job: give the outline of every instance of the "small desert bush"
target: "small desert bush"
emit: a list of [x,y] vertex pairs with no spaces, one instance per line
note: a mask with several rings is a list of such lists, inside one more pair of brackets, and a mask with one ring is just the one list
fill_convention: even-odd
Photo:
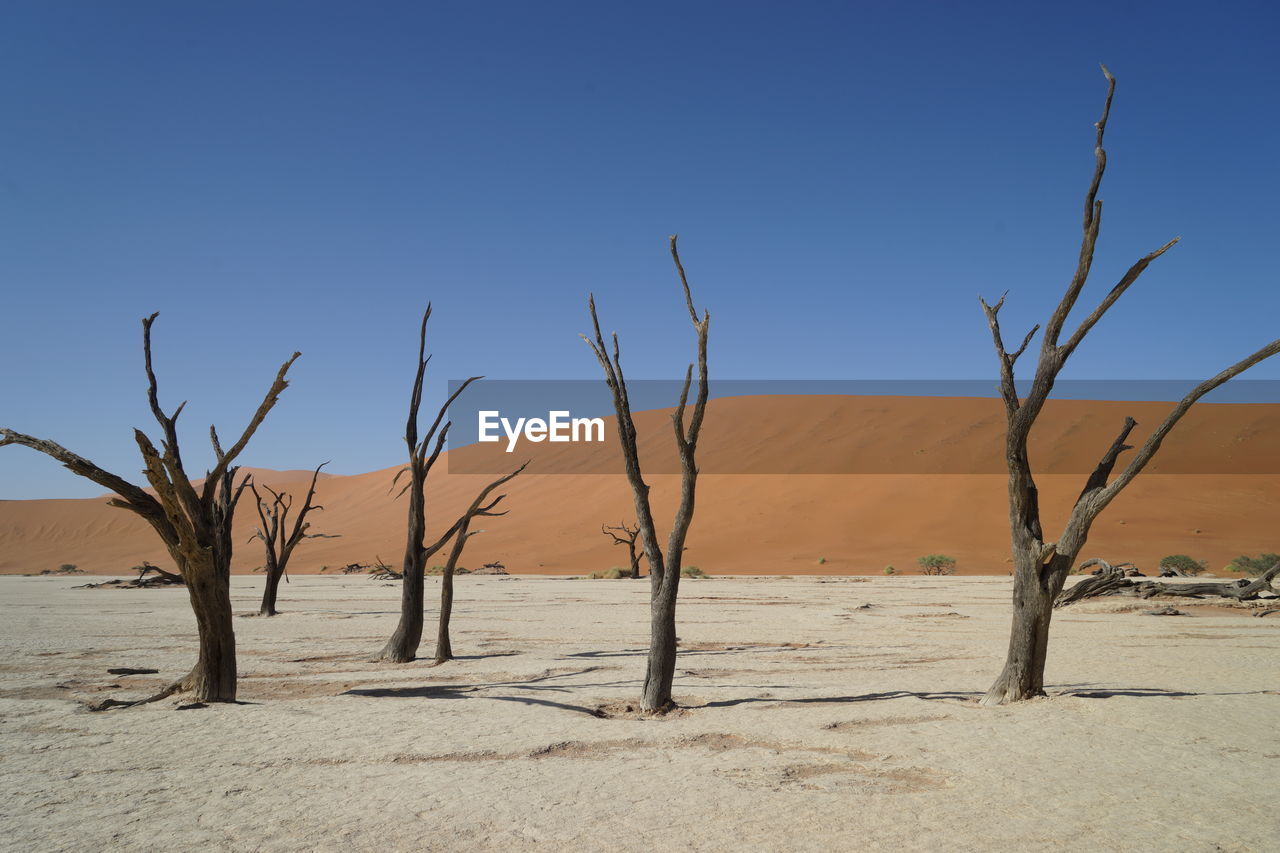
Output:
[[931,554],[918,558],[917,562],[923,575],[950,575],[955,573],[956,567],[956,560],[948,555],[940,554]]
[[1244,573],[1254,577],[1265,572],[1280,561],[1280,554],[1270,553],[1264,553],[1255,558],[1244,555],[1235,558],[1226,568],[1231,571]]
[[621,567],[615,566],[602,571],[596,571],[587,576],[590,579],[617,579],[630,578],[630,571]]
[[1160,568],[1168,567],[1177,569],[1189,575],[1194,576],[1200,574],[1208,568],[1207,562],[1198,560],[1184,554],[1175,554],[1163,558],[1160,562]]
[[885,575],[893,575],[897,572],[893,565],[886,565],[883,570]]
[[681,576],[687,578],[707,578],[710,576],[697,566],[686,566],[681,569]]
[[818,565],[823,565],[827,562],[825,557],[819,557],[816,561]]
[[65,563],[60,565],[58,569],[45,569],[39,574],[46,575],[69,574],[83,574],[84,572],[78,569],[76,564]]
[[[432,576],[440,576],[444,574],[446,570],[445,566],[436,565],[430,567],[426,572],[427,575]],[[469,574],[471,571],[463,567],[458,567],[453,570],[455,575]]]

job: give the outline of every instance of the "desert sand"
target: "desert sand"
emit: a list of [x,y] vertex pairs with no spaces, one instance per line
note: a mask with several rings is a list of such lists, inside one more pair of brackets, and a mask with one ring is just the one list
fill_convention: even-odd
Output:
[[[1006,575],[1010,567],[1001,403],[991,398],[813,397],[729,397],[710,402],[700,454],[699,500],[685,561],[716,574],[881,574],[886,564],[910,572],[923,554],[941,552],[956,557],[960,574]],[[1269,534],[1280,514],[1280,404],[1200,404],[1190,411],[1145,473],[1111,505],[1095,525],[1085,555],[1154,569],[1166,554],[1187,553],[1218,571],[1237,555],[1278,550]],[[588,445],[527,445],[508,455],[496,445],[475,445],[446,453],[428,481],[428,528],[443,529],[490,477],[458,470],[507,471],[532,455],[530,471],[506,486],[508,516],[484,523],[485,533],[470,542],[463,566],[501,561],[511,573],[586,573],[626,563],[625,549],[612,545],[599,528],[635,517],[623,475],[590,472],[617,470],[617,444]],[[0,573],[31,573],[71,563],[90,573],[123,573],[144,560],[173,567],[152,531],[132,514],[106,506],[105,499],[0,501]],[[312,516],[313,530],[341,538],[310,540],[299,548],[290,567],[294,574],[383,559],[397,565],[403,550],[405,509],[389,486],[399,464],[384,470],[349,476],[321,476],[317,499],[326,509]],[[1140,421],[1133,437],[1140,441],[1163,419],[1171,404],[1050,400],[1033,437],[1032,448],[1050,538],[1127,414]],[[641,447],[658,517],[665,529],[678,491],[678,475],[649,472],[674,469],[667,411],[638,413]],[[247,505],[237,515],[235,571],[248,573],[263,562],[256,543],[246,546],[255,519]],[[254,470],[259,482],[292,491],[305,490],[310,472]]]
[[[1049,698],[993,709],[975,704],[1003,662],[1011,592],[1008,578],[717,578],[683,584],[675,696],[683,710],[662,720],[596,716],[596,709],[636,699],[647,641],[647,582],[511,577],[460,578],[453,633],[458,659],[441,667],[368,663],[396,622],[398,587],[365,578],[298,577],[281,592],[282,616],[237,618],[242,703],[184,710],[180,699],[93,714],[83,704],[109,695],[137,699],[190,666],[195,642],[193,618],[183,589],[77,590],[73,578],[0,578],[0,633],[7,656],[0,668],[0,838],[12,850],[621,850],[1274,850],[1280,833],[1273,782],[1280,759],[1274,729],[1280,704],[1280,617],[1177,603],[1190,617],[1143,616],[1144,603],[1104,601],[1058,612],[1049,664]],[[236,611],[255,611],[261,578],[233,579]],[[156,675],[113,676],[116,667],[158,668]]]

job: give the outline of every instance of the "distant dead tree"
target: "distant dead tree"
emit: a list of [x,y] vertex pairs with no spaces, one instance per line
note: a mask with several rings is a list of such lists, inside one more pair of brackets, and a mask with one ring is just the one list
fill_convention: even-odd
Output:
[[602,534],[609,536],[615,545],[626,545],[628,549],[630,576],[634,579],[640,578],[640,555],[637,544],[640,534],[639,526],[631,527],[624,521],[617,526],[608,526],[602,525]]
[[184,585],[183,576],[162,569],[144,560],[141,565],[134,566],[133,570],[139,573],[137,577],[126,581],[118,578],[107,581],[82,585],[74,588],[114,588],[143,589],[163,586]]
[[1195,387],[1176,405],[1118,476],[1108,482],[1121,453],[1134,448],[1124,443],[1137,422],[1129,418],[1088,479],[1057,541],[1044,542],[1036,487],[1028,455],[1028,436],[1067,360],[1096,324],[1150,264],[1176,243],[1178,237],[1137,261],[1066,340],[1060,343],[1064,325],[1078,299],[1089,274],[1101,222],[1102,202],[1096,198],[1106,165],[1103,138],[1115,88],[1115,78],[1103,67],[1108,89],[1101,119],[1096,123],[1095,169],[1084,203],[1083,236],[1078,265],[1062,299],[1045,324],[1036,372],[1025,397],[1020,398],[1015,384],[1014,366],[1040,327],[1035,325],[1013,353],[1006,350],[997,318],[1005,297],[992,306],[980,300],[987,318],[999,363],[1001,391],[1007,415],[1006,455],[1015,582],[1013,595],[1014,615],[1005,667],[983,700],[988,705],[1028,699],[1043,694],[1043,678],[1053,604],[1099,513],[1146,467],[1172,429],[1198,399],[1250,367],[1280,351],[1279,339]]
[[334,538],[335,534],[307,534],[310,524],[305,520],[309,513],[324,508],[313,503],[318,476],[326,461],[315,469],[302,506],[290,527],[288,519],[294,499],[288,493],[278,492],[267,486],[262,487],[271,495],[271,501],[264,501],[255,482],[249,480],[249,488],[253,491],[260,523],[250,540],[259,539],[264,544],[266,578],[259,616],[277,616],[276,605],[278,587],[281,577],[287,578],[287,566],[295,548],[306,538]]
[[494,510],[507,495],[499,495],[491,501],[485,503],[492,492],[521,473],[528,466],[527,462],[511,473],[491,483],[480,492],[460,518],[455,527],[453,542],[441,579],[441,600],[439,613],[435,663],[443,663],[452,659],[453,655],[449,631],[454,593],[454,576],[465,547],[470,537],[483,531],[470,531],[471,521],[477,517],[493,517],[505,515],[506,511],[500,512]]
[[191,691],[198,702],[230,702],[235,700],[237,670],[229,580],[232,551],[231,520],[245,482],[235,485],[235,461],[288,385],[285,375],[300,353],[294,353],[279,370],[264,399],[234,445],[224,451],[212,426],[209,432],[216,461],[199,488],[193,485],[181,458],[175,424],[185,404],[180,404],[171,416],[164,413],[158,400],[157,380],[152,366],[151,329],[158,313],[143,320],[143,344],[150,408],[163,433],[160,451],[141,430],[135,430],[135,439],[144,461],[145,473],[154,495],[53,442],[4,429],[0,431],[0,446],[17,443],[48,455],[73,472],[114,492],[118,497],[109,501],[109,505],[133,511],[149,523],[160,537],[183,578],[197,622],[200,654],[192,671],[147,701],[153,701],[181,691]]
[[670,249],[683,289],[686,305],[697,336],[698,389],[688,425],[684,422],[694,366],[689,366],[672,420],[682,473],[680,500],[670,532],[665,555],[658,543],[649,497],[649,488],[642,475],[635,430],[616,332],[612,336],[612,356],[601,331],[593,295],[589,298],[589,309],[595,340],[583,336],[600,363],[613,399],[626,473],[633,494],[637,523],[650,572],[651,586],[651,641],[641,700],[642,711],[663,712],[672,706],[671,692],[676,658],[677,642],[675,612],[685,541],[694,514],[697,473],[695,455],[708,397],[707,348],[709,313],[698,316],[677,247],[677,236],[670,237]]
[[[450,541],[464,523],[465,513],[430,546],[426,546],[425,486],[428,475],[441,454],[451,424],[444,420],[449,407],[466,388],[482,377],[471,377],[462,382],[442,405],[425,436],[419,438],[418,417],[421,406],[426,368],[429,358],[426,354],[426,328],[433,309],[428,305],[421,320],[417,366],[412,389],[404,439],[409,452],[409,463],[395,475],[392,488],[406,472],[409,478],[399,495],[409,494],[407,540],[402,572],[401,614],[396,629],[378,656],[379,660],[401,663],[415,660],[423,629],[424,581],[427,561]],[[483,494],[512,478],[513,474],[492,483]]]

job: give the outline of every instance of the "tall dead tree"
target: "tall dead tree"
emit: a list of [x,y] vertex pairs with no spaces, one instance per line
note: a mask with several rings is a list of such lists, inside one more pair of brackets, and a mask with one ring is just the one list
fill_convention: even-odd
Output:
[[602,534],[609,536],[615,545],[623,545],[627,546],[629,557],[629,569],[631,578],[636,579],[640,578],[640,553],[637,545],[640,534],[639,526],[631,527],[624,521],[617,526],[610,526],[602,525]]
[[316,538],[323,534],[307,534],[311,524],[305,520],[311,511],[323,510],[323,506],[313,504],[318,476],[326,461],[315,469],[302,505],[290,528],[289,518],[294,499],[288,493],[278,492],[264,485],[264,489],[272,496],[270,502],[263,499],[255,483],[250,480],[249,485],[254,494],[260,525],[249,540],[260,539],[264,544],[266,580],[259,615],[264,616],[277,616],[276,604],[279,584],[282,577],[287,578],[287,566],[296,547],[306,538]]
[[462,383],[440,408],[425,436],[419,437],[418,417],[421,406],[426,368],[430,358],[426,353],[426,330],[432,311],[429,303],[421,320],[416,374],[412,387],[404,439],[409,453],[409,463],[397,473],[392,486],[407,472],[408,481],[400,493],[409,495],[406,549],[402,569],[401,615],[396,628],[377,659],[399,663],[415,660],[423,629],[424,581],[426,561],[446,544],[453,530],[429,547],[426,545],[425,486],[428,475],[442,452],[450,425],[444,421],[448,408],[469,385],[481,377],[470,377]]
[[[426,368],[430,358],[426,353],[426,329],[433,309],[428,305],[421,320],[416,373],[412,387],[404,441],[409,452],[409,463],[394,477],[393,486],[407,473],[408,480],[399,495],[409,494],[407,538],[402,575],[401,613],[396,629],[378,656],[378,660],[399,663],[415,661],[422,635],[424,618],[424,582],[427,561],[444,547],[457,533],[467,517],[465,513],[430,546],[426,545],[425,488],[428,475],[441,454],[451,423],[444,421],[448,409],[467,387],[482,377],[471,377],[462,382],[441,406],[425,436],[420,437],[417,422],[422,400]],[[518,474],[525,466],[492,484],[482,494],[482,496]]]
[[135,429],[135,438],[144,462],[144,472],[154,495],[57,444],[5,429],[0,431],[0,446],[18,444],[42,452],[76,473],[117,494],[108,504],[132,511],[148,522],[160,537],[183,577],[197,622],[200,651],[192,671],[150,699],[190,690],[200,702],[234,702],[237,671],[229,581],[232,550],[231,521],[245,482],[234,486],[236,468],[231,464],[239,456],[289,383],[284,377],[300,353],[295,353],[282,365],[261,404],[235,444],[224,452],[213,427],[209,430],[216,461],[198,489],[185,472],[175,426],[185,402],[167,416],[158,402],[158,383],[152,366],[151,329],[158,313],[143,320],[143,344],[149,406],[162,431],[161,449],[157,449],[145,433]]
[[600,330],[593,294],[588,301],[595,340],[583,336],[600,363],[612,395],[626,473],[633,495],[636,517],[651,579],[651,640],[641,700],[642,711],[661,712],[670,708],[677,647],[675,612],[685,541],[694,514],[697,471],[695,456],[708,396],[707,345],[710,314],[705,311],[699,320],[677,248],[677,236],[670,237],[670,250],[682,285],[687,309],[697,336],[698,387],[690,419],[686,426],[685,417],[694,366],[689,366],[672,420],[681,464],[681,493],[665,552],[659,546],[649,499],[649,488],[641,471],[635,427],[621,361],[617,333],[612,334],[612,355]]
[[499,495],[491,501],[485,503],[491,493],[520,474],[528,466],[528,461],[511,473],[492,482],[480,492],[454,526],[453,542],[441,579],[441,600],[439,613],[435,663],[443,663],[453,658],[450,636],[450,624],[454,594],[454,577],[468,539],[482,531],[470,531],[471,521],[477,517],[494,517],[506,515],[506,511],[499,512],[495,509],[507,495]]
[[1089,274],[1101,221],[1102,203],[1097,196],[1107,161],[1102,142],[1115,89],[1115,78],[1103,67],[1108,87],[1101,118],[1096,125],[1095,168],[1084,202],[1083,235],[1077,267],[1063,297],[1044,327],[1037,368],[1026,397],[1018,397],[1013,368],[1040,327],[1035,325],[1014,352],[1006,351],[997,317],[1005,297],[992,306],[981,300],[993,338],[1000,369],[1000,386],[1007,417],[1006,455],[1014,572],[1013,622],[1005,667],[983,700],[985,704],[999,704],[1043,695],[1044,671],[1053,604],[1098,515],[1145,468],[1175,425],[1201,397],[1254,365],[1280,351],[1279,339],[1197,386],[1178,403],[1116,477],[1110,479],[1121,454],[1134,448],[1125,442],[1137,423],[1129,417],[1085,484],[1057,541],[1044,541],[1037,492],[1028,452],[1029,434],[1067,360],[1093,328],[1149,265],[1178,241],[1178,237],[1138,260],[1062,343],[1063,328],[1080,295]]

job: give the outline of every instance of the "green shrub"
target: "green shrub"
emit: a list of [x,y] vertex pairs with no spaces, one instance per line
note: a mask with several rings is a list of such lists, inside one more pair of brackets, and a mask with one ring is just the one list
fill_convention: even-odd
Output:
[[1280,561],[1280,554],[1270,553],[1264,553],[1255,558],[1244,555],[1235,558],[1227,568],[1232,571],[1245,573],[1251,576],[1256,576],[1265,572]]
[[630,578],[630,570],[615,566],[599,573],[603,579],[617,579]]
[[818,565],[823,565],[827,562],[825,557],[819,557],[816,561]]
[[893,575],[897,572],[893,565],[886,565],[883,570],[885,575]]
[[931,554],[918,558],[917,562],[921,569],[922,574],[929,575],[950,575],[955,573],[956,567],[956,560],[948,555],[940,554]]
[[1175,554],[1163,558],[1160,562],[1160,568],[1168,567],[1177,569],[1188,575],[1194,576],[1200,574],[1208,568],[1207,562],[1198,560],[1184,554]]
[[79,574],[85,573],[77,568],[76,564],[66,564],[61,564],[58,569],[45,569],[40,572],[41,575]]
[[687,578],[707,578],[710,576],[697,566],[686,566],[681,569],[681,576]]

